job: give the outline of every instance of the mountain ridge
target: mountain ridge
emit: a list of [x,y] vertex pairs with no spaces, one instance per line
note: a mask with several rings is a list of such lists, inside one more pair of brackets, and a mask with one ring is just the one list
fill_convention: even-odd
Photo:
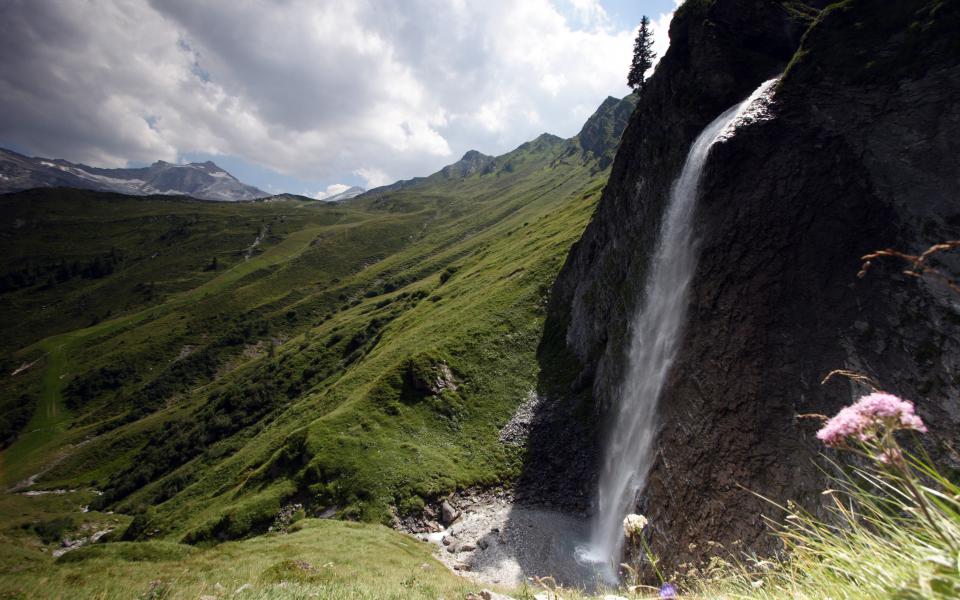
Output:
[[[576,142],[545,134],[498,158],[467,152],[464,169],[442,170],[411,185],[366,193],[338,203],[286,196],[228,206],[185,199],[122,197],[84,190],[38,189],[0,197],[0,203],[17,227],[0,239],[5,329],[16,351],[2,359],[11,373],[25,363],[36,365],[0,382],[4,395],[0,474],[13,487],[51,463],[47,449],[77,443],[34,482],[43,487],[93,487],[101,492],[90,511],[123,513],[126,540],[162,539],[202,545],[264,533],[284,507],[300,502],[308,513],[388,524],[457,489],[510,479],[519,462],[520,448],[501,442],[499,431],[536,384],[536,350],[546,293],[565,251],[583,229],[609,173]],[[42,243],[51,234],[66,240],[54,249]],[[42,426],[51,418],[68,428]]]
[[113,169],[96,167],[60,159],[26,156],[7,149],[0,148],[0,193],[7,193],[40,187],[69,187],[122,193],[134,195],[184,195],[206,200],[235,201],[259,199],[271,195],[255,187],[244,184],[212,161],[182,164],[175,164],[159,160],[146,167]]
[[443,167],[433,174],[399,181],[369,190],[362,196],[378,195],[403,189],[413,189],[442,180],[460,180],[472,177],[496,177],[509,173],[529,154],[549,152],[551,148],[565,146],[557,154],[556,160],[561,161],[578,154],[585,160],[597,159],[597,169],[602,170],[611,164],[622,132],[636,103],[637,95],[631,94],[621,99],[608,96],[588,118],[578,134],[570,138],[564,138],[545,132],[507,152],[496,156],[487,155],[475,149],[468,150],[459,160]]

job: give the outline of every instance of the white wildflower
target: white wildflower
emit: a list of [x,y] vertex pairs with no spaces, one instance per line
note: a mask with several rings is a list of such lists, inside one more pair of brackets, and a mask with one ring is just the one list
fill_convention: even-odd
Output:
[[648,523],[647,519],[643,515],[635,514],[630,514],[624,519],[623,524],[624,532],[626,537],[630,538],[641,535],[642,532]]

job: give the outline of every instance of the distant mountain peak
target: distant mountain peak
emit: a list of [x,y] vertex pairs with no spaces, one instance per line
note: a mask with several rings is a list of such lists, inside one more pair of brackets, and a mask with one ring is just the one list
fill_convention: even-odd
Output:
[[360,195],[367,191],[365,188],[358,186],[352,186],[342,192],[320,199],[325,202],[335,202],[349,199]]
[[622,101],[623,99],[611,96],[607,96],[607,97],[601,104],[596,111],[602,111],[607,110],[611,108]]
[[439,179],[462,179],[477,173],[483,176],[493,174],[512,173],[526,161],[552,161],[560,157],[561,153],[565,157],[578,156],[585,162],[595,161],[600,170],[609,166],[616,152],[622,134],[637,102],[637,96],[633,93],[622,99],[608,96],[588,119],[577,136],[567,139],[545,132],[500,156],[490,156],[473,149],[467,151],[459,161],[446,166],[432,175],[404,180],[370,190],[372,196],[415,186],[427,185]]
[[588,119],[576,137],[583,152],[592,154],[599,159],[601,168],[609,164],[612,160],[619,143],[620,138],[633,112],[637,99],[636,94],[631,94],[621,99],[608,96]]
[[472,161],[481,160],[485,158],[491,158],[488,156],[483,154],[477,150],[471,149],[466,152],[460,160],[459,162],[468,161]]
[[11,192],[40,187],[68,187],[116,192],[134,195],[185,195],[201,199],[225,201],[249,200],[269,196],[264,191],[240,182],[229,173],[211,161],[181,165],[159,160],[144,168],[108,169],[93,167],[64,160],[35,157],[30,158],[8,150],[0,149],[0,193]]
[[557,141],[562,141],[563,138],[547,132],[543,132],[538,137],[533,140],[534,142],[543,141],[548,141],[552,142]]
[[495,157],[484,154],[476,150],[468,150],[459,161],[445,167],[441,170],[441,174],[446,178],[461,178],[466,177],[475,173],[483,173],[487,172],[492,168],[495,161]]

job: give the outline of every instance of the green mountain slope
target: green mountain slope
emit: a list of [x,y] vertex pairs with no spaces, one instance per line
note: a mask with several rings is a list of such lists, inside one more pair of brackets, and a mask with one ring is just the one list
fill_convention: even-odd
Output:
[[109,509],[137,517],[123,537],[200,543],[239,538],[266,531],[284,506],[301,503],[309,513],[380,522],[421,509],[425,500],[459,488],[513,478],[520,465],[519,449],[498,443],[498,432],[536,384],[536,356],[548,290],[567,251],[584,229],[609,172],[604,165],[634,100],[605,103],[591,121],[590,145],[545,135],[495,159],[474,153],[435,175],[390,186],[335,205],[284,200],[229,205],[62,190],[25,192],[0,198],[16,225],[0,239],[10,284],[0,297],[5,306],[4,413],[10,446],[0,454],[2,487],[96,488],[91,515]]

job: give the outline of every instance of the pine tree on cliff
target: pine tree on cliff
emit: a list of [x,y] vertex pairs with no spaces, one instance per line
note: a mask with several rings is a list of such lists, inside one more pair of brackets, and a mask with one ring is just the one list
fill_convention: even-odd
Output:
[[641,90],[645,84],[645,73],[652,66],[655,55],[652,49],[653,44],[649,18],[645,15],[643,15],[635,42],[633,58],[627,81],[629,87],[636,91]]

